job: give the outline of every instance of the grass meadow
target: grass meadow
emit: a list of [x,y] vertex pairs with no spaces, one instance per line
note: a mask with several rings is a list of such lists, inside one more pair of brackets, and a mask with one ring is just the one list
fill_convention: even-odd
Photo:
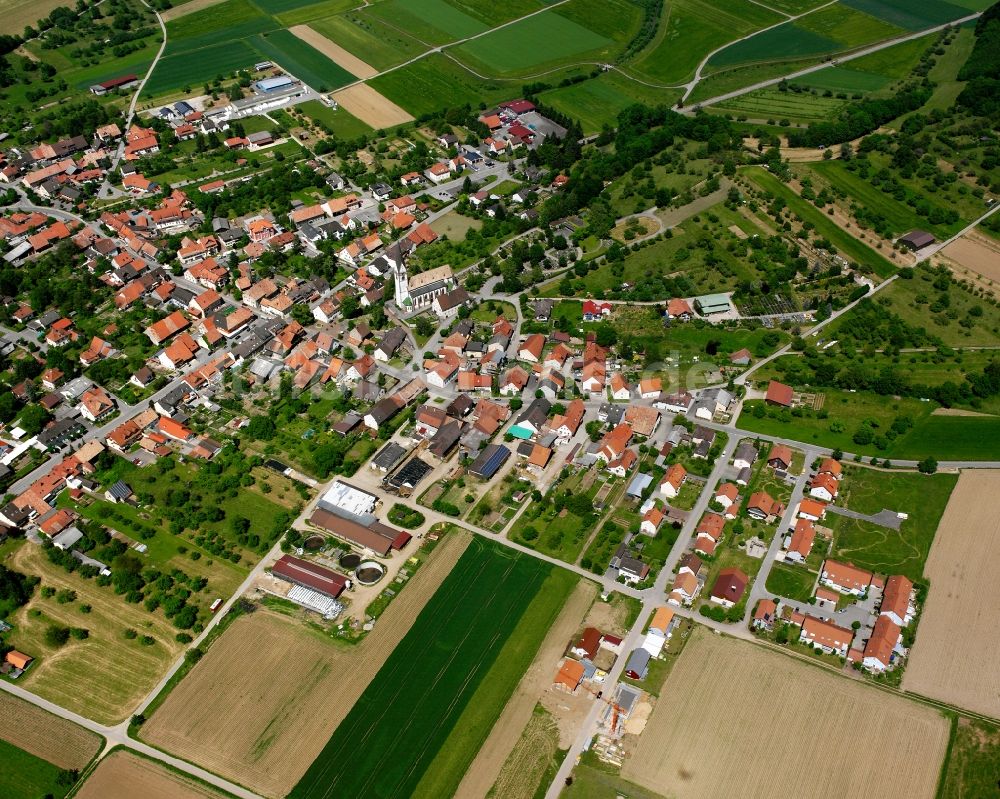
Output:
[[546,104],[579,121],[586,135],[597,133],[606,125],[615,126],[618,114],[627,107],[636,103],[673,105],[681,96],[681,90],[655,90],[631,80],[616,72],[607,72],[595,78],[572,85],[551,90],[540,94]]
[[0,738],[0,763],[4,764],[0,772],[0,795],[6,799],[36,799],[41,796],[49,796],[60,799],[65,796],[71,786],[59,784],[58,779],[61,770],[56,766],[5,741]]
[[[291,799],[364,795],[380,797],[411,795],[424,778],[433,781],[442,792],[428,795],[449,795],[457,785],[536,652],[546,632],[577,580],[575,575],[556,571],[551,565],[478,538],[473,541],[407,633],[290,795]],[[465,735],[432,773],[429,769],[461,719]]]
[[943,770],[937,799],[962,799],[975,796],[987,797],[996,791],[997,774],[1000,774],[1000,727],[981,721],[960,717],[952,720],[952,733],[948,759]]
[[425,50],[425,46],[403,31],[371,14],[352,13],[324,18],[310,23],[313,29],[339,45],[377,70],[384,70],[415,57]]
[[769,572],[766,583],[766,590],[773,595],[808,603],[813,595],[813,590],[816,580],[816,574],[800,566],[787,565],[779,563],[775,563]]
[[297,109],[309,117],[330,127],[339,139],[351,139],[371,132],[372,128],[342,108],[335,110],[316,100],[312,100],[298,105]]

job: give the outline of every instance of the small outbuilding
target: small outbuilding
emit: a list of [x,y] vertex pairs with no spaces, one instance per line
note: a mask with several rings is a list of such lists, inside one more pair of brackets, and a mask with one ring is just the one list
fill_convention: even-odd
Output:
[[913,230],[898,239],[899,243],[911,250],[916,251],[932,244],[936,241],[935,237],[930,233],[922,230]]

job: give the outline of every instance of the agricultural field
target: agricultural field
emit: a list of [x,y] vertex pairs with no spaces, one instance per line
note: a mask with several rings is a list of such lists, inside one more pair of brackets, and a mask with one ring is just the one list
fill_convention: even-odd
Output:
[[60,780],[61,770],[52,764],[0,739],[0,760],[3,764],[0,774],[0,795],[7,799],[35,799],[40,796],[44,796],[62,799],[71,787],[72,781]]
[[440,45],[469,37],[484,32],[497,23],[488,23],[465,12],[445,0],[386,0],[371,5],[364,10],[370,14],[406,31],[416,39],[429,45]]
[[[109,587],[99,587],[96,582],[52,564],[37,545],[25,544],[7,559],[6,565],[18,571],[40,577],[42,586],[56,589],[56,596],[44,597],[37,590],[29,603],[20,609],[11,620],[14,628],[6,637],[10,645],[36,658],[36,662],[19,680],[28,690],[102,724],[120,723],[151,689],[184,648],[175,639],[177,629],[160,614],[148,612],[142,604],[127,603]],[[46,633],[51,626],[87,630],[87,637],[81,640],[71,636],[65,644],[55,646],[46,639]],[[58,601],[60,591],[72,592],[75,599],[65,602]],[[130,629],[133,637],[125,637]]]
[[[638,18],[638,8],[622,0],[610,0],[610,9],[606,4],[601,13],[606,21],[617,26],[614,30],[598,33],[567,17],[561,9],[544,12],[489,33],[459,46],[453,52],[460,58],[485,67],[494,75],[518,74],[538,66],[580,61],[606,61],[612,59],[618,47],[613,37],[627,40],[629,29],[634,27],[631,23]],[[584,0],[587,6],[583,11],[594,12],[592,0]],[[593,14],[580,13],[580,18],[594,22]]]
[[[949,737],[949,722],[937,711],[752,644],[718,635],[698,626],[673,670],[635,749],[622,767],[622,777],[659,793],[697,799],[722,796],[730,785],[739,784],[745,795],[769,796],[826,797],[833,782],[848,796],[876,791],[881,797],[933,798]],[[767,758],[760,758],[757,745],[739,746],[752,729],[754,741],[795,740],[799,769],[776,768]],[[858,735],[846,719],[860,717],[867,719],[866,735]],[[872,739],[882,742],[878,748],[870,745]],[[883,768],[886,761],[895,764],[892,769]],[[811,777],[803,779],[803,768]]]
[[295,8],[276,12],[275,16],[282,24],[290,27],[296,25],[310,22],[327,17],[333,14],[339,14],[359,7],[359,0],[321,0],[317,2],[309,2],[305,3],[295,1]]
[[230,795],[179,771],[125,749],[118,749],[102,760],[83,785],[74,795],[78,799],[128,799],[140,795],[145,799],[224,799]]
[[[347,715],[289,797],[378,796],[412,795],[451,796],[508,700],[579,578],[536,559],[476,538]],[[459,742],[452,737],[460,724],[464,734]],[[416,684],[425,687],[419,693],[411,690]],[[433,639],[436,645],[428,650],[427,642]]]
[[[487,799],[534,799],[540,786],[548,785],[554,777],[565,753],[559,749],[559,726],[542,704],[538,704],[510,754],[494,784],[486,795]],[[463,799],[460,792],[455,799]]]
[[943,516],[925,568],[931,586],[922,614],[919,634],[910,654],[902,685],[903,689],[993,717],[1000,716],[1000,683],[995,665],[1000,654],[1000,641],[994,633],[992,621],[996,612],[993,587],[1000,578],[1000,516],[997,503],[1000,496],[1000,475],[989,470],[963,470]]
[[879,573],[902,574],[917,583],[923,579],[925,562],[931,549],[935,534],[958,478],[955,474],[880,473],[872,470],[849,467],[837,504],[861,513],[874,515],[885,509],[908,514],[908,518],[902,521],[899,531],[848,518],[829,516],[825,523],[834,528],[833,556]]
[[369,683],[449,574],[470,541],[466,534],[454,533],[447,535],[397,598],[391,602],[371,633],[356,645],[346,645],[277,613],[262,609],[238,618],[172,692],[141,729],[143,739],[267,796],[285,796],[323,749],[324,743],[365,691]]
[[5,32],[20,33],[26,27],[32,25],[49,14],[56,8],[65,5],[64,0],[6,0],[0,0],[0,15],[3,19]]
[[252,38],[253,47],[322,94],[355,81],[355,76],[288,30],[278,30]]
[[484,80],[476,77],[446,56],[436,53],[399,69],[372,79],[368,85],[377,92],[414,116],[419,116],[468,104],[475,107],[481,102],[489,104],[509,99],[514,86],[504,81]]
[[546,91],[540,95],[545,104],[580,122],[585,136],[600,132],[605,125],[615,125],[619,113],[630,105],[637,103],[673,105],[681,96],[681,90],[652,89],[628,78],[618,72],[606,72],[594,78],[571,85]]
[[944,769],[937,799],[964,799],[968,797],[988,796],[996,789],[996,776],[1000,771],[1000,729],[994,725],[960,716],[954,721],[948,761]]
[[692,75],[698,65],[707,54],[733,40],[759,29],[778,23],[783,19],[781,15],[749,0],[679,0],[664,6],[666,17],[662,19],[655,39],[626,68],[629,73],[635,73],[656,83],[677,85]]
[[[426,50],[425,46],[407,34],[375,16],[358,13],[350,13],[323,18],[311,23],[311,27],[318,32],[377,70],[384,70],[415,57]],[[355,73],[363,79],[371,76]]]
[[986,0],[959,0],[955,3],[947,2],[943,0],[842,0],[844,4],[909,31],[913,31],[935,26],[969,15],[972,11],[983,10],[992,4]]
[[833,97],[826,97],[806,92],[781,91],[775,88],[768,88],[749,93],[714,106],[717,109],[753,119],[778,119],[787,120],[797,123],[806,123],[823,120],[832,116],[846,104],[844,100]]
[[5,722],[0,731],[0,740],[51,764],[58,768],[82,770],[100,750],[101,737],[67,720],[58,717],[4,691],[0,691],[0,713]]
[[961,279],[971,279],[976,283],[990,288],[992,293],[996,294],[996,287],[1000,282],[1000,241],[979,230],[975,229],[957,239],[942,250],[940,254],[949,260],[957,276]]

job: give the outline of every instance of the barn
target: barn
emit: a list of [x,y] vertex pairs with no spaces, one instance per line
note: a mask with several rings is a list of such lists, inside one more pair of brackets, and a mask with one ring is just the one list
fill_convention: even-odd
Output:
[[331,598],[337,598],[349,585],[349,580],[342,575],[308,561],[285,554],[277,561],[272,568],[273,575],[287,581],[310,589]]
[[511,455],[511,451],[505,446],[498,444],[491,444],[484,449],[469,468],[469,473],[486,480],[491,479]]

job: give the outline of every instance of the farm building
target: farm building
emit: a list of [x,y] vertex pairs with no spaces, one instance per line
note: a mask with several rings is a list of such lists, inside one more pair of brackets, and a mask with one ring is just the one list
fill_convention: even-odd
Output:
[[929,232],[918,230],[913,230],[901,237],[898,241],[904,246],[913,251],[919,250],[935,242],[935,237]]
[[367,526],[318,507],[309,519],[310,523],[338,537],[383,557],[387,557],[391,550],[402,550],[411,538],[410,534],[396,530],[375,520]]
[[728,295],[718,293],[705,295],[694,298],[694,305],[697,310],[702,316],[706,316],[728,312],[731,307]]
[[305,587],[329,597],[336,598],[350,585],[350,581],[342,575],[308,561],[288,555],[284,555],[272,566],[272,574],[291,583]]
[[375,495],[338,480],[334,482],[318,501],[318,507],[334,512],[342,511],[357,517],[361,517],[373,513],[379,498]]
[[794,393],[792,387],[777,381],[771,380],[768,386],[765,398],[767,404],[785,407],[789,407],[792,405]]
[[262,93],[269,93],[290,88],[293,84],[292,78],[286,75],[276,77],[268,78],[257,81],[254,85],[255,89]]
[[137,76],[133,74],[127,75],[112,79],[99,84],[92,85],[89,90],[93,94],[100,96],[115,90],[122,90],[130,88],[139,82]]

